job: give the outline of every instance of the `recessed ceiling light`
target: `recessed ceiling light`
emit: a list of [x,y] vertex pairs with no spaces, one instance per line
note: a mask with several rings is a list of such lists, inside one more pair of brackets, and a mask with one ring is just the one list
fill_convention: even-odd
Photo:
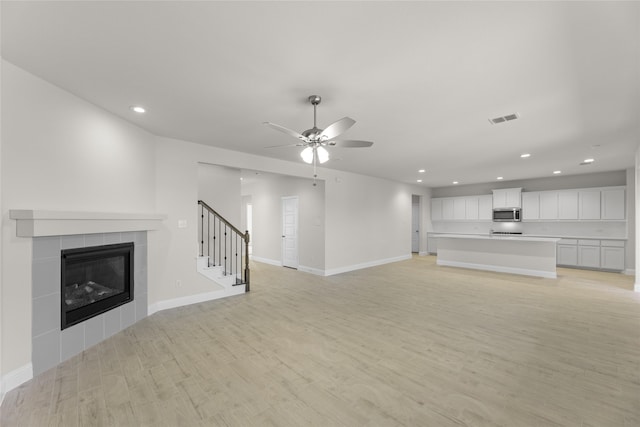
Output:
[[523,153],[525,154],[521,154],[520,157],[523,158],[527,158],[531,156],[531,154],[529,153]]
[[420,179],[418,179],[417,182],[420,183],[423,181]]
[[460,182],[457,181],[453,181],[453,184],[457,184]]
[[554,172],[553,170],[553,174],[559,174],[563,173],[559,170],[555,170]]
[[588,158],[583,161],[585,163],[591,163],[595,161],[593,158]]
[[421,169],[417,171],[420,173],[424,173],[427,171],[425,169]]
[[146,109],[144,107],[140,106],[130,106],[130,109],[135,112],[138,113],[145,113],[146,111]]
[[500,176],[495,179],[499,180],[503,180],[503,178],[504,177]]

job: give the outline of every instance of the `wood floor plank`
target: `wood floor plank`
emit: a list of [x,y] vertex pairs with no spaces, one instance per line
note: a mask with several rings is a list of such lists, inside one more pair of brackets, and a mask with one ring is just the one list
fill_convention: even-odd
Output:
[[633,292],[633,278],[619,274],[558,268],[558,279],[544,279],[436,266],[434,256],[416,257],[410,260],[327,277],[252,262],[252,291],[245,295],[158,312],[9,392],[0,410],[1,426],[137,426],[141,425],[190,426],[490,426],[637,427],[640,423],[640,294]]

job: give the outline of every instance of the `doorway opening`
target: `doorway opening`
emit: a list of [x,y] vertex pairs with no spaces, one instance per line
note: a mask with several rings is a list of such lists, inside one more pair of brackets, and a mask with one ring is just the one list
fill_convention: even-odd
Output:
[[420,225],[421,221],[420,210],[420,196],[416,195],[412,195],[412,217],[411,240],[411,249],[412,253],[419,253],[420,249]]

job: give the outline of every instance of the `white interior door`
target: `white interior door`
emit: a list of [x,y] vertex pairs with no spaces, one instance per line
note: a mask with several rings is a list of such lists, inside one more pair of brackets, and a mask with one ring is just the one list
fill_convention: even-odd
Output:
[[420,215],[419,204],[413,202],[412,207],[412,227],[411,232],[412,252],[417,253],[419,252],[420,222]]
[[282,265],[285,267],[298,268],[298,196],[294,196],[290,197],[282,197]]

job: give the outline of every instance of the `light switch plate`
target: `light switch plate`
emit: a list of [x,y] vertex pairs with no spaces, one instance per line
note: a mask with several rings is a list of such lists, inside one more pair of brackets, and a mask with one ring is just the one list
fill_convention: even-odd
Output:
[[178,220],[178,228],[187,228],[187,220]]

